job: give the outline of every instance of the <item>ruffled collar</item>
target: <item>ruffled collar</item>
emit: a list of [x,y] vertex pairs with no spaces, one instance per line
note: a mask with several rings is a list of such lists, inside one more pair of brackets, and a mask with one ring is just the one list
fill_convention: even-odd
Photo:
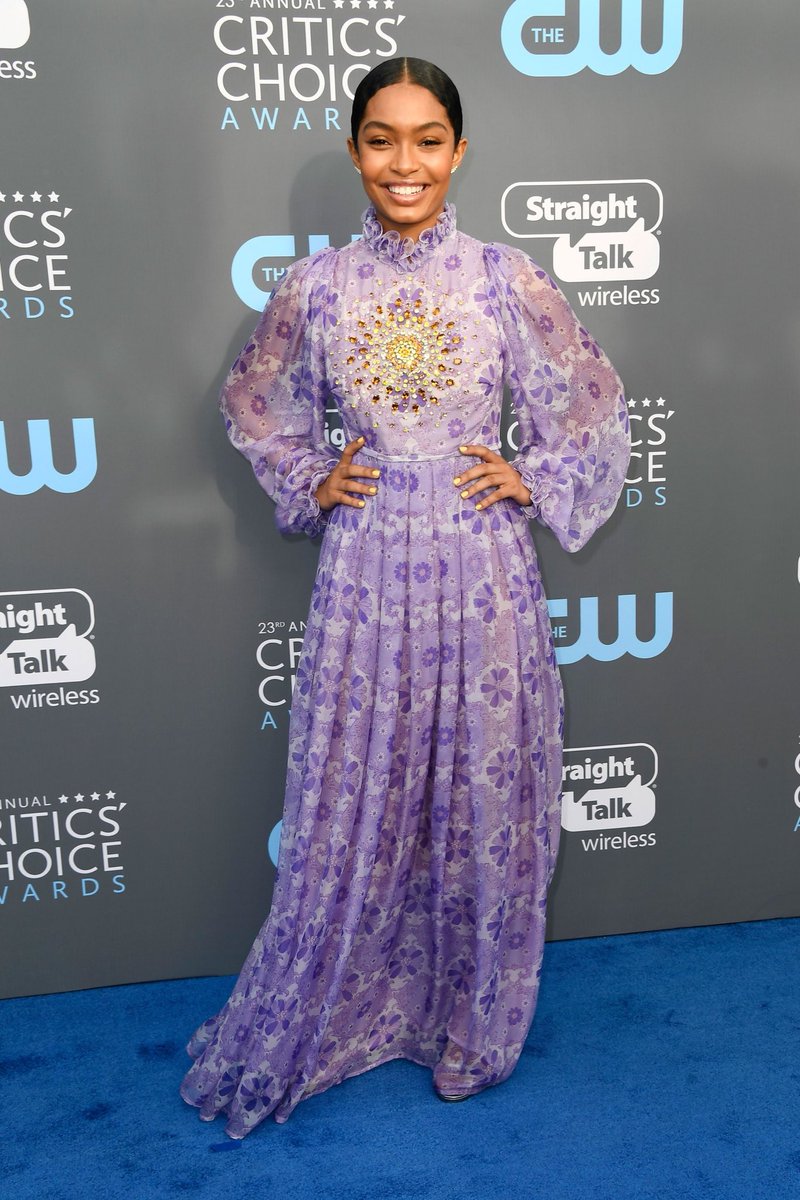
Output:
[[416,241],[393,230],[384,231],[377,216],[374,206],[370,205],[362,215],[363,225],[363,240],[379,258],[394,265],[398,270],[406,272],[411,271],[428,258],[440,244],[456,230],[456,209],[450,201],[446,202],[434,225],[422,231]]

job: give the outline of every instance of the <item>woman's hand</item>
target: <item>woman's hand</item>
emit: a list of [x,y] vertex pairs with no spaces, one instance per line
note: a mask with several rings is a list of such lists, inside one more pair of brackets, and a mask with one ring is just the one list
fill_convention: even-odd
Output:
[[362,447],[365,438],[362,436],[347,443],[344,448],[338,463],[315,491],[315,496],[322,510],[331,510],[338,502],[357,507],[363,507],[367,501],[348,494],[351,492],[373,495],[377,492],[377,487],[373,484],[355,482],[355,476],[366,476],[374,480],[380,477],[380,471],[374,468],[352,464],[353,455]]
[[531,493],[522,480],[520,475],[502,455],[482,445],[467,445],[458,447],[463,453],[481,457],[484,461],[480,464],[473,466],[454,478],[454,484],[462,488],[464,484],[470,482],[470,486],[461,491],[461,496],[465,498],[491,487],[495,490],[477,502],[474,508],[482,509],[502,498],[507,497],[518,501],[520,505],[525,506],[531,503]]

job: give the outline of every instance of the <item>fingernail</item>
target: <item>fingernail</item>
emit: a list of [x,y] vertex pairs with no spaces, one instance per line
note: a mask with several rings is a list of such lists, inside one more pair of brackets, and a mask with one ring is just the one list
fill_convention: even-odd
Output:
[[464,451],[468,448],[467,447],[462,445],[462,446],[459,447],[460,451]]
[[461,497],[465,499],[468,495],[468,490],[465,490],[461,492]]
[[453,483],[457,485],[461,483],[461,479],[459,476],[455,477],[454,476]]
[[372,473],[373,477],[377,477],[380,475],[380,471],[377,469],[373,469]]
[[482,506],[481,503],[477,503],[475,507],[477,508],[475,509],[481,509]]
[[363,442],[365,440],[363,435],[356,440]]
[[363,500],[359,500],[359,505],[363,507],[364,505],[365,507],[365,501]]
[[371,485],[370,489],[370,493],[372,494],[376,494],[377,492],[377,488]]

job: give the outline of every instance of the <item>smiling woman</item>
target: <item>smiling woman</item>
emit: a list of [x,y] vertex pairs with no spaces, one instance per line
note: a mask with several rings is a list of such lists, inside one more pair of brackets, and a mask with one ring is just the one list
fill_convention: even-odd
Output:
[[[529,518],[549,527],[567,551],[577,551],[614,511],[631,452],[627,410],[618,375],[550,277],[521,251],[496,243],[484,244],[458,230],[447,186],[466,149],[458,93],[441,69],[418,59],[395,59],[366,74],[356,93],[348,148],[369,199],[360,239],[339,249],[325,248],[289,268],[229,373],[220,398],[229,436],[275,503],[278,528],[323,536],[291,707],[285,805],[272,907],[225,1006],[196,1030],[186,1049],[194,1059],[180,1093],[207,1121],[224,1111],[228,1136],[242,1138],[268,1115],[283,1123],[301,1100],[398,1056],[429,1068],[438,1098],[463,1100],[507,1079],[518,1061],[534,1014],[544,939],[546,902],[559,844],[564,699]],[[510,385],[521,446],[511,463],[500,452],[500,423],[504,383]],[[337,406],[348,442],[338,458],[325,439],[325,410]]]
[[373,70],[362,82],[354,101],[348,148],[357,170],[361,173],[363,185],[383,227],[415,239],[422,230],[432,225],[442,210],[452,174],[460,164],[468,144],[461,134],[462,121],[459,95],[446,76],[425,62],[416,70],[402,67],[407,60],[392,60]]

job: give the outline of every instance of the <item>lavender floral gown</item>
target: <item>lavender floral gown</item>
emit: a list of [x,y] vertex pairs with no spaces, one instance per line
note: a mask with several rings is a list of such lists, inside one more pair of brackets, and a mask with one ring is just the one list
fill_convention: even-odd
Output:
[[[453,1095],[502,1081],[514,1070],[533,1017],[543,948],[546,898],[559,844],[563,696],[528,518],[547,524],[567,551],[577,551],[616,506],[629,457],[629,430],[620,379],[549,276],[517,248],[479,242],[458,230],[450,204],[416,243],[382,229],[372,208],[366,211],[362,238],[343,248],[321,250],[289,268],[230,372],[220,397],[229,435],[273,500],[279,529],[324,535],[292,701],[284,814],[271,910],[223,1007],[196,1030],[186,1048],[193,1060],[179,1091],[205,1121],[225,1113],[225,1133],[240,1140],[269,1115],[284,1123],[301,1100],[398,1056],[429,1067],[438,1090]],[[498,450],[503,379],[509,383],[519,424],[519,453],[512,461],[533,496],[528,507],[508,498],[477,511],[478,494],[463,500],[452,478],[481,460],[459,453],[458,445],[479,443]],[[339,459],[324,438],[324,413],[332,398],[341,413],[346,437],[367,439],[353,461],[382,470],[364,509],[340,504],[323,512],[312,494]]]

